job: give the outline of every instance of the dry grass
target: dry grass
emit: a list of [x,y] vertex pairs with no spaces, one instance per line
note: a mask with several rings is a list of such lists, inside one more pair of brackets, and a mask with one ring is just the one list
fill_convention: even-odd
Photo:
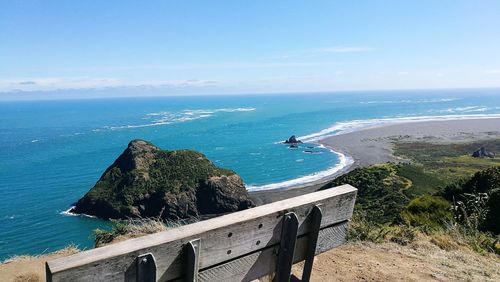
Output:
[[464,246],[463,244],[460,244],[450,236],[448,235],[443,234],[439,235],[435,235],[431,237],[429,241],[443,250],[448,251],[457,250]]
[[14,282],[35,282],[42,281],[41,279],[40,281],[40,276],[36,273],[32,272],[32,273],[23,274],[19,275],[14,278]]
[[[80,251],[76,246],[69,246],[61,250],[48,254],[44,254],[36,256],[31,256],[25,255],[12,257],[0,263],[0,282],[32,282],[45,281],[45,261],[54,259],[71,255]],[[183,223],[170,222],[166,224],[158,219],[140,219],[138,220],[130,220],[118,222],[111,231],[102,230],[95,232],[100,234],[100,243],[96,241],[96,245],[100,246],[142,236],[167,230],[167,228],[182,225]]]
[[[95,239],[95,246],[99,247],[133,238],[135,238],[149,234],[157,233],[163,231],[167,230],[166,224],[161,220],[157,218],[150,219],[132,219],[124,221],[118,221],[114,222],[114,227],[110,230],[104,230],[98,229],[94,231]],[[170,226],[174,225],[173,223],[169,223]]]
[[73,245],[69,245],[63,249],[47,254],[33,255],[24,255],[14,256],[7,259],[0,263],[3,264],[7,264],[15,262],[19,262],[30,261],[43,257],[48,256],[61,256],[73,254],[79,252],[80,250],[77,246]]
[[17,282],[30,282],[45,281],[45,261],[70,255],[80,251],[76,246],[70,246],[63,249],[52,253],[36,256],[18,256],[7,259],[0,264],[0,281],[4,282],[8,282],[12,281]]

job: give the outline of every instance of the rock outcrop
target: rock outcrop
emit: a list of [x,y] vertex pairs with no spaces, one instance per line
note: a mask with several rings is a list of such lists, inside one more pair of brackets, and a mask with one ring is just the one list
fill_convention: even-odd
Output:
[[92,189],[82,198],[77,202],[72,212],[86,214],[104,218],[118,219],[140,217],[160,217],[166,220],[180,219],[231,212],[248,208],[254,206],[240,177],[232,171],[217,167],[201,153],[189,150],[178,150],[172,151],[162,150],[147,141],[139,140],[132,140],[126,149],[104,173]]
[[489,152],[483,147],[481,147],[481,148],[472,153],[472,157],[479,158],[483,158],[487,157],[489,158],[493,158],[495,157],[495,153],[491,152]]
[[298,140],[296,136],[294,135],[291,136],[291,137],[283,142],[285,144],[299,144],[303,142],[299,140]]

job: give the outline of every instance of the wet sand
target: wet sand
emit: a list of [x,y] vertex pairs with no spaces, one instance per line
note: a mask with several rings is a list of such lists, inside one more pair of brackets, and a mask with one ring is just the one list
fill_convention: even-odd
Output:
[[337,176],[355,168],[379,163],[408,161],[393,156],[393,142],[400,142],[422,141],[434,143],[440,143],[471,142],[479,140],[500,139],[500,118],[481,118],[479,119],[469,119],[434,121],[414,121],[383,125],[334,136],[324,139],[318,142],[352,158],[354,162],[351,166],[322,181],[309,184],[299,187],[266,191],[249,192],[251,197],[257,205],[264,204],[312,192],[316,191],[327,182]]

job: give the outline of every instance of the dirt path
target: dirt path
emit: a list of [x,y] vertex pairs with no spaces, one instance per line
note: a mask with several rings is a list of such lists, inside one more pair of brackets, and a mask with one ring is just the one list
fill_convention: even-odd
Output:
[[[481,255],[466,249],[462,249],[451,251],[446,251],[425,240],[420,240],[408,246],[401,246],[394,243],[387,243],[377,244],[365,242],[361,243],[350,243],[320,255],[316,257],[311,281],[500,281],[500,257],[492,255]],[[302,271],[302,264],[296,264],[293,269],[294,273],[300,278]]]

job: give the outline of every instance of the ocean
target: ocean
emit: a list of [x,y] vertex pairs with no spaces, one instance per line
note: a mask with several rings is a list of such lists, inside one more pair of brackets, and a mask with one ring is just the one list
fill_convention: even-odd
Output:
[[[92,231],[97,228],[109,228],[110,222],[89,217],[68,215],[65,211],[91,188],[103,172],[125,148],[132,139],[145,139],[164,149],[194,149],[207,155],[216,165],[231,169],[241,175],[249,190],[278,189],[317,180],[348,165],[350,158],[313,142],[325,137],[379,124],[415,120],[454,119],[474,116],[481,117],[500,115],[500,90],[439,90],[318,93],[184,97],[117,98],[111,99],[42,101],[0,102],[0,261],[14,255],[47,253],[73,244],[85,249],[93,246]],[[306,143],[296,150],[278,142],[296,134]]]

